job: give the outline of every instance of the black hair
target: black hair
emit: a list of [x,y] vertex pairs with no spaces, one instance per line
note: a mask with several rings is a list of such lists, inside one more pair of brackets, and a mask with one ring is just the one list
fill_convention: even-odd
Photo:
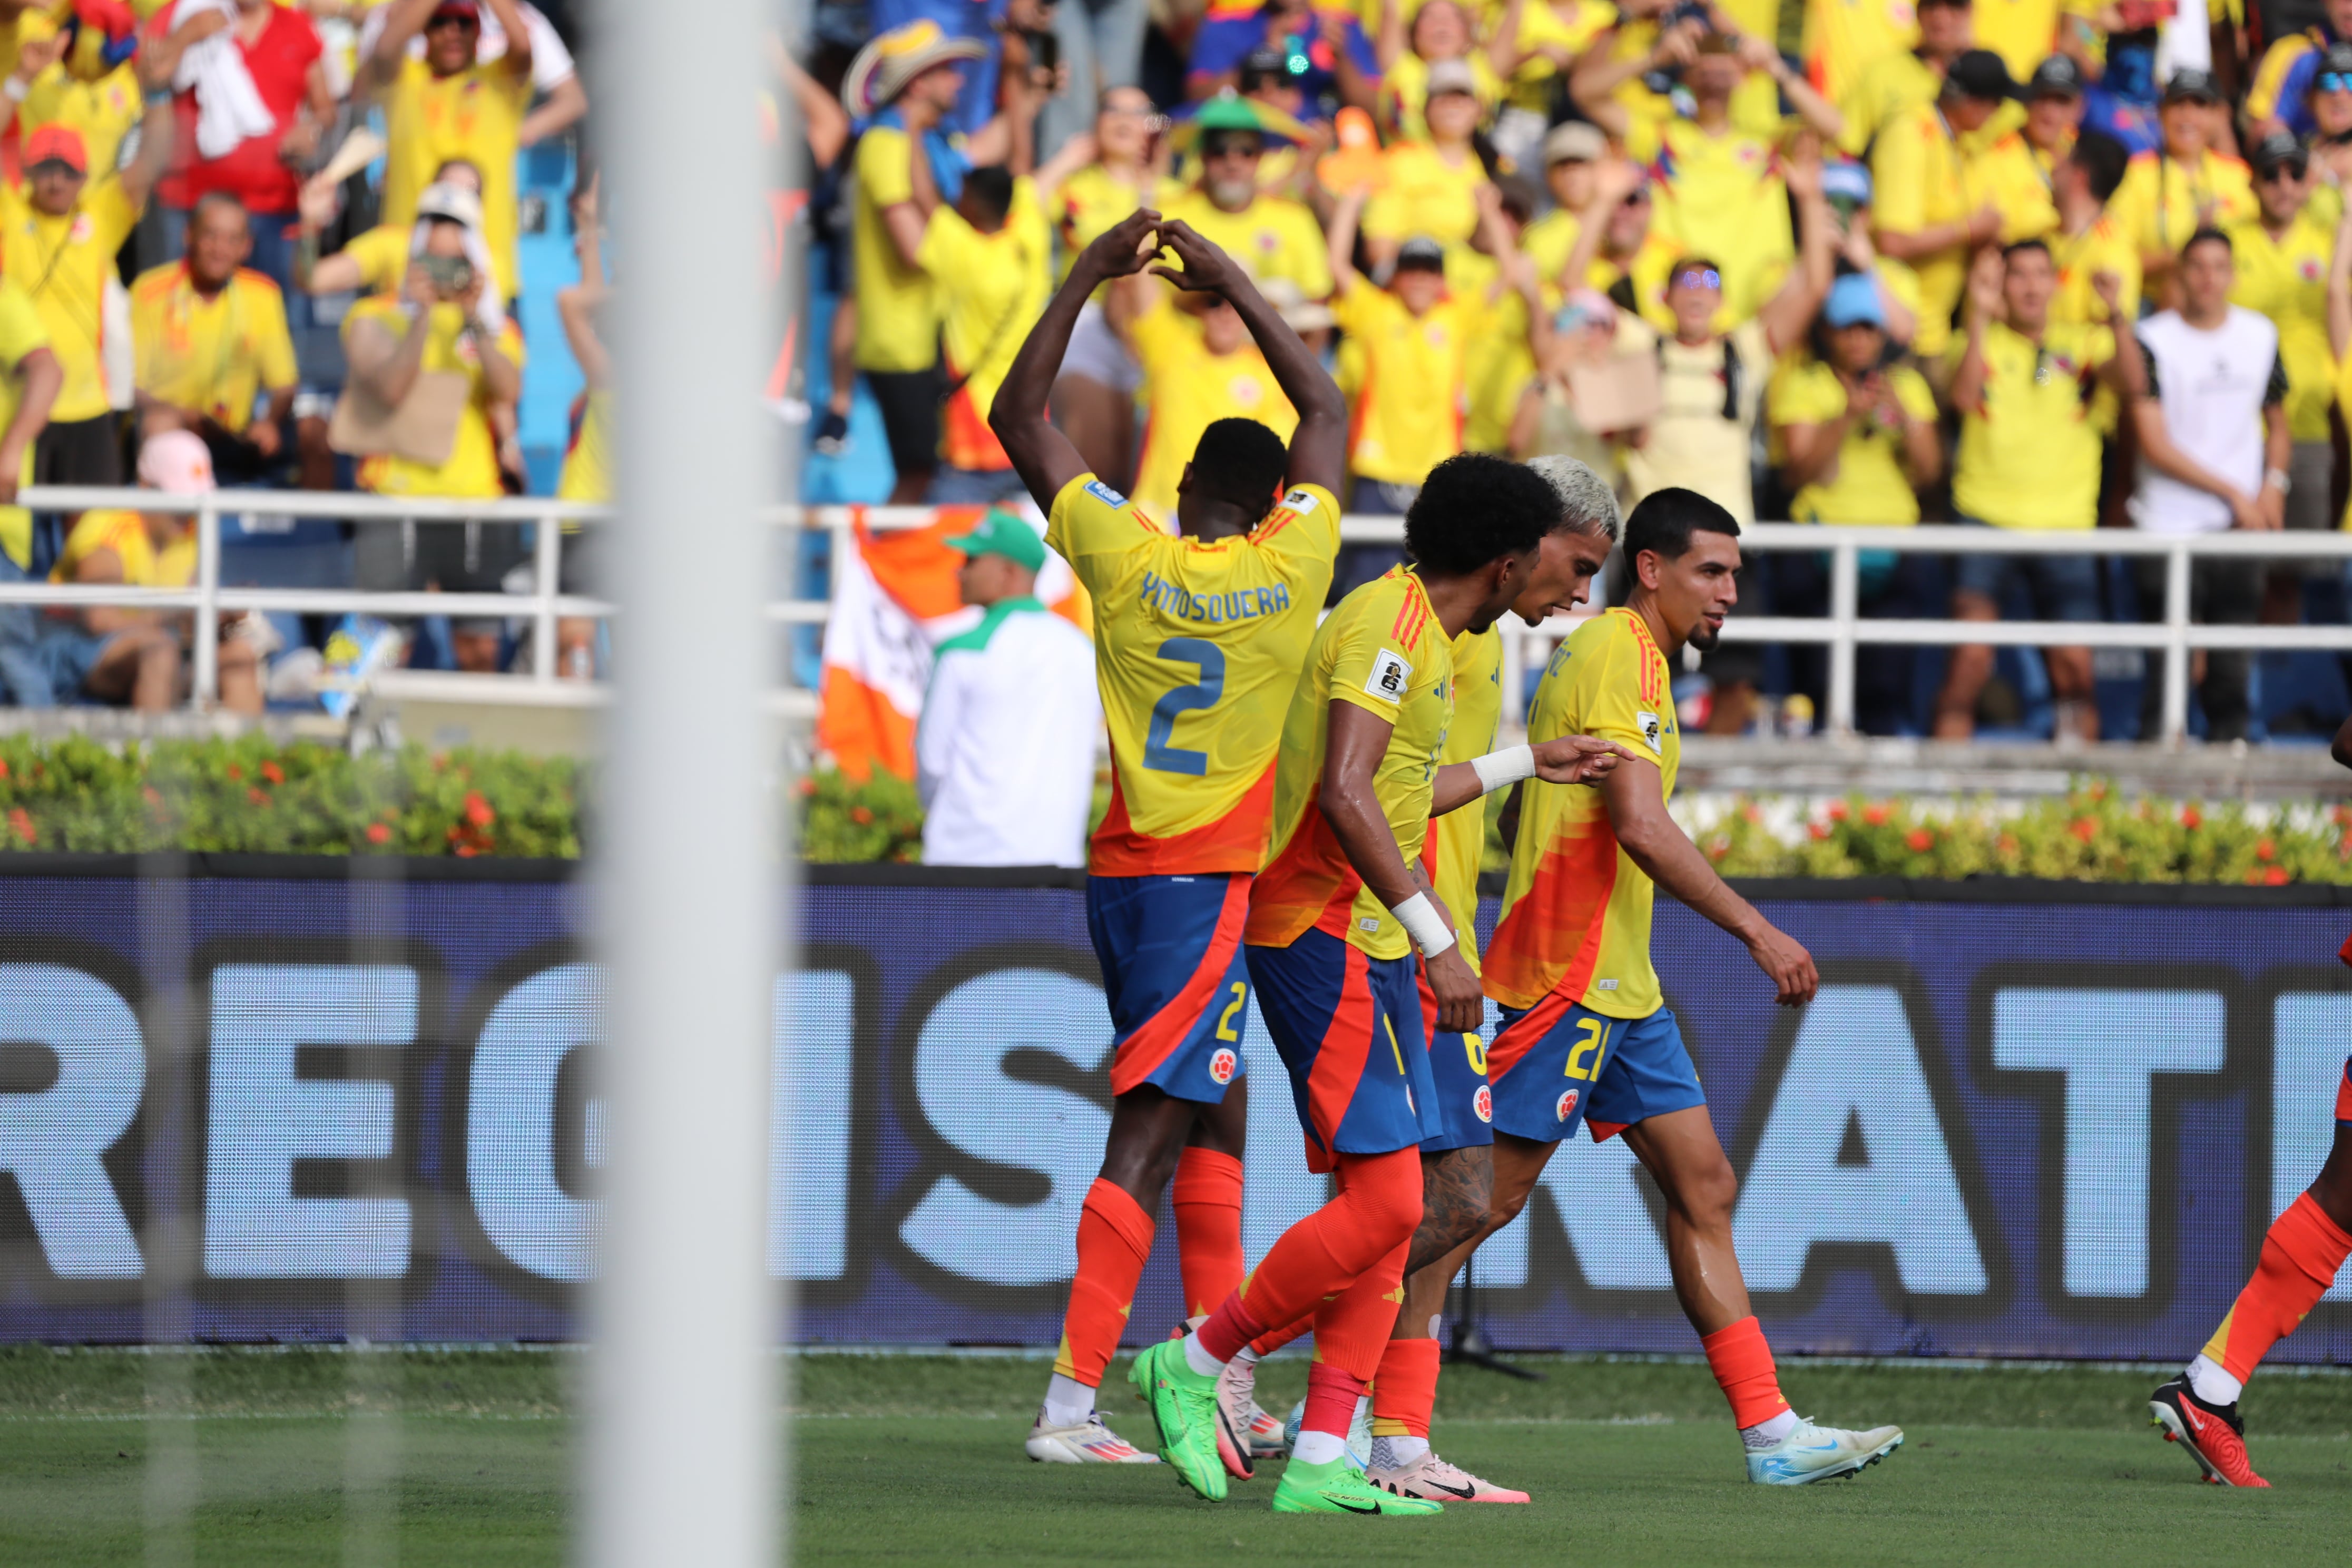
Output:
[[1525,175],[1514,173],[1507,173],[1493,181],[1497,190],[1504,211],[1526,224],[1544,206],[1544,197],[1533,182]]
[[2001,255],[2005,263],[2012,261],[2021,254],[2031,251],[2040,253],[2054,263],[2054,258],[2045,241],[2038,237],[2033,237],[2012,242],[2001,247]]
[[249,211],[245,202],[233,193],[226,191],[211,191],[198,197],[191,209],[189,227],[192,231],[202,219],[202,215],[208,211],[218,210],[233,211],[241,221],[249,221]]
[[1230,417],[1214,420],[1203,430],[1191,459],[1191,487],[1207,499],[1228,503],[1247,511],[1254,521],[1269,510],[1287,472],[1288,452],[1282,439],[1268,426],[1250,418]]
[[1538,548],[1545,535],[1564,524],[1559,495],[1549,480],[1527,466],[1493,454],[1465,452],[1447,458],[1431,469],[1407,512],[1404,524],[1406,551],[1425,572],[1441,576],[1465,576],[1500,558],[1522,556]]
[[1626,521],[1623,542],[1624,556],[1629,564],[1646,550],[1668,561],[1679,560],[1691,550],[1694,533],[1705,531],[1738,537],[1741,529],[1730,513],[1719,504],[1686,488],[1670,488],[1651,493],[1639,503]]
[[992,222],[1002,223],[1009,213],[1013,189],[1013,177],[1007,165],[991,164],[972,168],[964,175],[964,191]]
[[2095,129],[2082,132],[2068,156],[2070,161],[2083,169],[2088,178],[2091,194],[2102,203],[2108,201],[2119,188],[2128,170],[2130,153],[2124,144],[2115,138]]
[[2234,246],[2228,235],[2217,227],[2204,226],[2195,230],[2181,246],[2179,255],[2184,260],[2190,250],[2202,243],[2218,243],[2234,258]]

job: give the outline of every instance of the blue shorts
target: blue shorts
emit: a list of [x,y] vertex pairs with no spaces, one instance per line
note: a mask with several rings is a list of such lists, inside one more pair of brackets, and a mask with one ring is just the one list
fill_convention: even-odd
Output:
[[1704,1093],[1671,1009],[1662,1008],[1638,1020],[1617,1019],[1551,995],[1525,1012],[1508,1011],[1489,1051],[1496,1131],[1545,1143],[1569,1138],[1585,1121],[1597,1143],[1647,1118],[1705,1105]]
[[1488,1058],[1485,1041],[1479,1033],[1454,1034],[1437,1030],[1438,1006],[1423,973],[1419,978],[1418,991],[1429,1047],[1434,1108],[1443,1123],[1443,1131],[1422,1142],[1423,1152],[1437,1153],[1463,1148],[1492,1146],[1493,1097],[1488,1079]]
[[1231,1082],[1244,1072],[1242,1037],[1249,994],[1249,974],[1240,949],[1252,879],[1245,873],[1181,876],[1090,877],[1087,888],[1087,922],[1116,1034],[1111,1081],[1116,1095],[1150,1084],[1178,1099],[1219,1104]]
[[[1955,558],[1954,590],[1985,596],[2003,612],[2013,584],[2024,584],[2036,619],[2062,622],[2096,622],[2103,619],[2098,557],[2089,556],[1963,554]],[[1960,523],[1990,528],[1981,520],[1963,517]]]
[[1443,1131],[1423,1030],[1414,958],[1375,959],[1328,931],[1311,930],[1286,947],[1252,946],[1245,949],[1263,1017],[1289,1075],[1311,1171],[1328,1172],[1336,1153],[1385,1153],[1419,1145]]
[[67,702],[81,693],[86,678],[119,633],[97,633],[86,629],[77,621],[55,620],[42,626],[34,653],[48,675],[57,700]]

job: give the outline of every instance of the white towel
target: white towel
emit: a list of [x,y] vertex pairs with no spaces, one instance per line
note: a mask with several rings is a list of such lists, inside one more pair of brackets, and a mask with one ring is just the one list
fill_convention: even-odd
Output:
[[208,160],[225,157],[247,139],[271,133],[277,123],[258,94],[233,32],[238,18],[234,0],[178,0],[169,25],[174,33],[193,18],[211,11],[225,15],[230,26],[190,47],[182,56],[173,80],[175,90],[194,90],[198,110],[196,140],[199,155]]

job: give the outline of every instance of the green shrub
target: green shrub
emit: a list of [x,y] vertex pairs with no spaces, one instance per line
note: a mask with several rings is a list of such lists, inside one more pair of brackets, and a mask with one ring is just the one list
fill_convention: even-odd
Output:
[[830,863],[919,862],[924,813],[913,784],[878,769],[866,784],[857,784],[837,770],[825,767],[800,780],[800,842],[803,860]]

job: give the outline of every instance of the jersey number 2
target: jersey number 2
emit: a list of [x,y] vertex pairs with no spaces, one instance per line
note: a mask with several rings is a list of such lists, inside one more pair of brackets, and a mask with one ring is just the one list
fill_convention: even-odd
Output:
[[1225,671],[1225,656],[1216,645],[1203,639],[1181,637],[1165,640],[1155,652],[1161,660],[1193,663],[1199,669],[1199,680],[1167,691],[1152,708],[1142,761],[1147,769],[1200,777],[1206,773],[1206,752],[1170,745],[1175,721],[1182,713],[1212,707],[1221,698]]

